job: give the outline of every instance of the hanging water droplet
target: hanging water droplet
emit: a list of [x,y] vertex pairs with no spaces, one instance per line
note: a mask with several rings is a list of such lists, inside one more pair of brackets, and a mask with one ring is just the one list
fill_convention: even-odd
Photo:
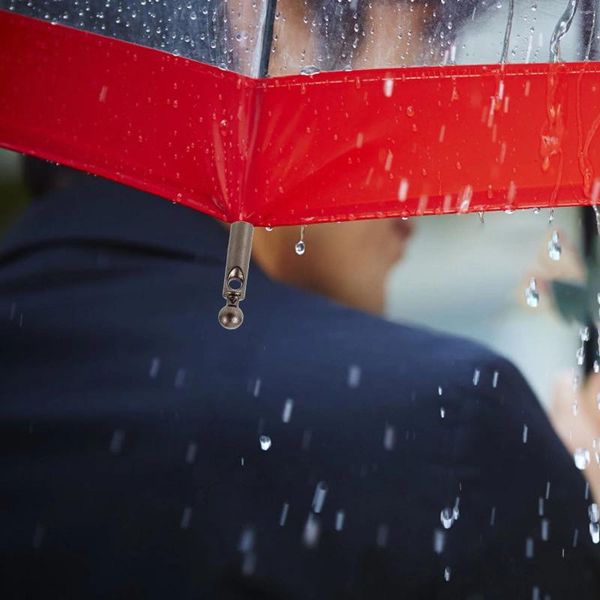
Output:
[[269,226],[265,226],[267,227],[265,228],[267,232],[271,232],[273,231],[273,227]]
[[556,261],[560,261],[562,251],[562,247],[559,238],[558,232],[554,231],[550,240],[548,243],[548,255],[551,260]]
[[534,308],[538,307],[539,303],[539,293],[538,293],[536,280],[533,276],[530,280],[529,285],[525,291],[525,296],[526,302],[529,307]]
[[301,68],[300,73],[301,75],[305,75],[307,76],[316,74],[320,73],[320,69],[317,67],[313,65],[308,65]]
[[574,453],[573,456],[576,467],[580,470],[585,470],[589,464],[590,460],[590,454],[588,450],[583,448],[577,448]]
[[446,507],[442,509],[440,515],[440,519],[441,523],[445,529],[449,529],[453,524],[455,520],[454,516],[454,512],[452,508]]
[[260,435],[259,440],[260,446],[263,451],[265,451],[269,450],[272,444],[272,441],[270,437],[266,435]]
[[295,251],[297,255],[301,256],[305,253],[306,247],[304,240],[304,234],[305,226],[301,226],[300,231],[300,240],[296,243],[295,247]]

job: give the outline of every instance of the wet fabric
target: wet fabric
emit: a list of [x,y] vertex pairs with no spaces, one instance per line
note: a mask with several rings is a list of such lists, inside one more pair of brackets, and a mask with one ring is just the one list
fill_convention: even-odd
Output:
[[269,281],[254,264],[246,322],[233,338],[215,322],[227,233],[209,218],[130,189],[99,181],[38,201],[6,240],[0,258],[0,442],[2,461],[0,531],[1,597],[280,598],[532,598],[597,598],[600,593],[600,563],[588,531],[589,491],[522,377],[508,362],[476,344],[424,330],[393,325]]

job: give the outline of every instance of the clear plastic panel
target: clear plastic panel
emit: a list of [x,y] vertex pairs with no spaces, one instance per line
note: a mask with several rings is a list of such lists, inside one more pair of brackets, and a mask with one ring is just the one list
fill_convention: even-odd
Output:
[[270,74],[276,74],[353,69],[455,64],[494,64],[502,62],[520,63],[587,60],[595,57],[597,0],[350,0],[278,0]]
[[319,71],[445,64],[474,64],[508,62],[535,62],[592,60],[596,58],[598,0],[277,0],[104,0],[0,0],[0,8],[64,24],[156,48],[248,75],[258,76],[264,32],[269,31],[267,15],[269,3],[275,7],[269,75],[280,75]]
[[0,8],[105,35],[151,47],[241,73],[256,76],[258,72],[265,19],[267,0],[0,0]]

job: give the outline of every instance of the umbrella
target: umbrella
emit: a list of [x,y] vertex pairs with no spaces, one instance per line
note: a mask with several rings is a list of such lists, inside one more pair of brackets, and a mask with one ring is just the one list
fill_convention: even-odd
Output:
[[[197,209],[231,224],[223,292],[227,304],[220,314],[221,324],[232,329],[244,318],[238,304],[245,297],[253,226],[302,225],[329,221],[590,204],[597,204],[600,186],[595,170],[599,146],[600,64],[589,60],[589,43],[571,63],[562,61],[562,43],[580,9],[578,0],[562,0],[551,31],[532,32],[525,60],[512,61],[509,50],[520,2],[510,1],[501,6],[503,22],[496,64],[455,63],[461,46],[453,28],[491,15],[487,0],[462,0],[421,3],[426,59],[413,57],[408,49],[409,30],[384,42],[403,50],[363,64],[357,59],[359,46],[394,29],[392,22],[376,21],[371,13],[377,2],[325,0],[240,2],[221,0],[195,0],[165,13],[168,2],[145,0],[134,2],[86,2],[0,0],[0,145],[117,180]],[[286,35],[293,42],[282,17],[300,12],[318,44],[304,43],[303,52],[315,59],[293,74],[286,73]],[[269,61],[279,57],[284,75],[269,77]],[[405,19],[411,4],[397,2]]]

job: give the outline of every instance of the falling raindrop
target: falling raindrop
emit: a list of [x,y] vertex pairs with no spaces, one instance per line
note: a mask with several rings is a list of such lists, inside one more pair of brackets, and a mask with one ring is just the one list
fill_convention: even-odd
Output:
[[259,440],[260,446],[263,451],[267,451],[271,448],[272,442],[272,441],[270,437],[266,435],[260,435]]
[[380,524],[377,530],[376,541],[377,546],[381,548],[385,547],[387,544],[389,533],[389,527],[384,524]]
[[301,226],[300,231],[300,239],[295,245],[295,251],[298,256],[300,256],[304,254],[306,249],[306,245],[304,241],[304,234],[305,226]]
[[588,465],[589,465],[590,461],[590,454],[588,450],[583,448],[577,448],[574,453],[573,458],[574,458],[575,466],[580,470],[585,470]]
[[361,377],[361,368],[357,365],[350,365],[348,370],[348,374],[347,383],[350,388],[356,388],[359,386]]
[[328,487],[326,483],[322,481],[317,483],[314,494],[312,504],[312,508],[315,513],[320,513],[323,507],[328,490]]
[[548,255],[551,260],[556,261],[560,261],[562,251],[562,247],[559,239],[559,235],[557,231],[553,231],[550,241],[548,243]]
[[534,554],[534,542],[533,538],[527,538],[526,541],[525,552],[526,558],[533,558]]
[[480,378],[480,374],[481,374],[479,369],[475,369],[473,376],[473,386],[477,386],[479,382]]
[[451,571],[450,567],[446,566],[444,570],[444,579],[447,583],[450,579],[451,575]]
[[318,519],[311,512],[308,517],[303,531],[302,538],[303,542],[308,548],[312,548],[316,546],[318,542],[320,533],[320,524]]
[[589,530],[591,538],[593,543],[596,544],[600,543],[600,525],[597,523],[590,523],[589,526]]
[[290,421],[292,413],[293,407],[294,402],[293,399],[288,398],[285,402],[282,414],[282,420],[284,423],[288,423]]
[[442,509],[440,515],[440,519],[441,523],[445,529],[450,529],[454,523],[455,519],[453,509],[449,508],[450,507],[446,507]]
[[395,433],[395,429],[392,425],[386,424],[385,427],[383,441],[384,448],[389,451],[393,449],[395,444],[396,435]]
[[111,453],[116,455],[121,453],[125,437],[125,432],[122,430],[114,430],[113,434],[111,439],[109,448]]
[[525,296],[526,302],[529,307],[534,308],[538,307],[539,303],[539,293],[538,293],[536,280],[533,276],[530,280],[529,285],[525,291]]
[[498,371],[494,371],[493,376],[492,382],[492,386],[493,388],[497,388],[498,383],[499,373]]
[[590,522],[595,523],[599,523],[600,521],[600,511],[598,506],[597,503],[593,503],[589,505],[588,509],[588,513],[590,521]]
[[344,526],[345,516],[345,512],[342,510],[340,510],[336,512],[335,521],[335,530],[338,531],[342,531],[342,530]]
[[445,546],[445,541],[446,535],[443,530],[436,529],[434,530],[433,545],[433,549],[436,554],[442,554],[444,550]]
[[180,523],[180,527],[181,529],[185,529],[189,528],[190,522],[191,524],[192,512],[192,507],[188,506],[184,508],[181,519]]
[[440,416],[443,420],[445,417],[445,413],[446,415],[445,409],[444,407],[440,407]]
[[528,427],[525,423],[523,426],[522,435],[522,440],[523,444],[526,444],[528,440]]
[[289,509],[289,502],[288,504],[287,502],[283,504],[281,513],[279,521],[279,525],[282,527],[284,526],[286,522]]
[[187,449],[186,453],[185,462],[188,464],[193,464],[195,461],[196,456],[197,452],[197,444],[193,442],[190,442]]
[[541,522],[541,537],[542,541],[548,541],[549,537],[549,523],[548,519],[542,519]]
[[384,84],[383,88],[384,94],[388,98],[392,96],[394,87],[394,80],[390,78],[385,78],[384,80]]

